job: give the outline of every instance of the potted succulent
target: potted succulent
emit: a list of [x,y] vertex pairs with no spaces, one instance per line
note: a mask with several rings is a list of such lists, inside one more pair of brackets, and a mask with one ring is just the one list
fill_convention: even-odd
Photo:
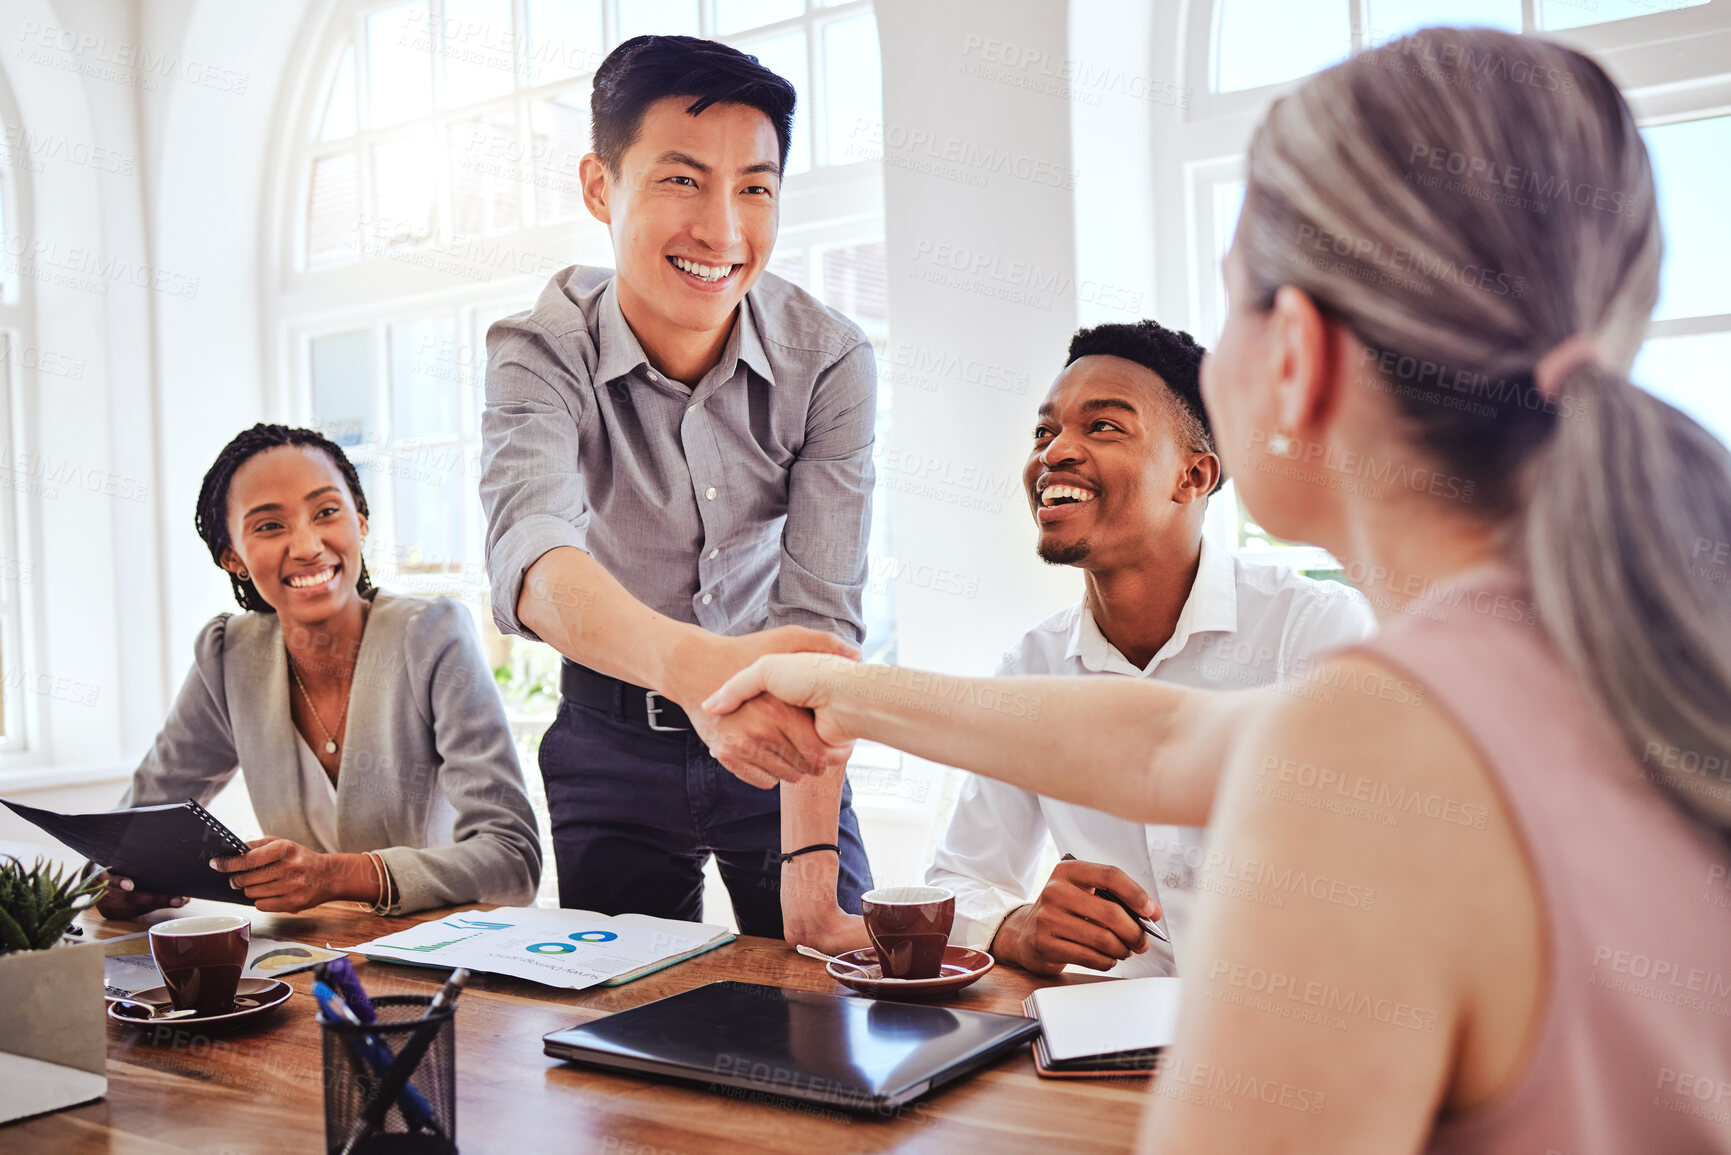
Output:
[[106,1091],[106,1023],[102,995],[104,954],[99,943],[59,945],[74,916],[97,900],[104,884],[40,861],[30,866],[15,858],[0,855],[0,1006],[6,1007],[7,1029],[0,1033],[0,1123],[101,1097]]

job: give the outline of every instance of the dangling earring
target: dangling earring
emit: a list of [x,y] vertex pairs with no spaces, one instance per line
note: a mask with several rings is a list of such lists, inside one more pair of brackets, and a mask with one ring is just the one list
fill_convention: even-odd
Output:
[[1268,439],[1268,452],[1273,455],[1281,457],[1289,457],[1292,446],[1292,440],[1284,434],[1277,432]]

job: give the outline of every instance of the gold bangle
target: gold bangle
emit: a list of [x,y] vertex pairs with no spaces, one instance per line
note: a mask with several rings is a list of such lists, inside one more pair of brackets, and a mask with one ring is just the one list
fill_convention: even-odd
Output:
[[374,868],[376,880],[378,884],[378,896],[372,905],[372,912],[381,914],[385,908],[384,901],[386,897],[384,877],[382,865],[378,855],[368,851],[366,855]]

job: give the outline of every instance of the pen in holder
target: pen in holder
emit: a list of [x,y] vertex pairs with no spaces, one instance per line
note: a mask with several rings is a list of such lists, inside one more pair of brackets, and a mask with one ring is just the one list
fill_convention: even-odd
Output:
[[433,999],[422,996],[389,996],[371,999],[377,1018],[369,1023],[341,1021],[322,1014],[326,1148],[331,1155],[394,1152],[452,1155],[456,1152],[455,1037],[454,1006],[430,1009]]

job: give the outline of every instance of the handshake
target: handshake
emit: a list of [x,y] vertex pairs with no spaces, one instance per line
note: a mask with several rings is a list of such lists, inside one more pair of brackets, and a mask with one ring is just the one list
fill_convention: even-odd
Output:
[[685,708],[693,728],[719,762],[741,780],[763,789],[846,766],[855,744],[838,709],[832,708],[823,675],[841,665],[853,665],[861,655],[857,647],[822,631],[789,625],[738,637],[704,635],[699,652],[680,655],[678,677],[667,694]]

